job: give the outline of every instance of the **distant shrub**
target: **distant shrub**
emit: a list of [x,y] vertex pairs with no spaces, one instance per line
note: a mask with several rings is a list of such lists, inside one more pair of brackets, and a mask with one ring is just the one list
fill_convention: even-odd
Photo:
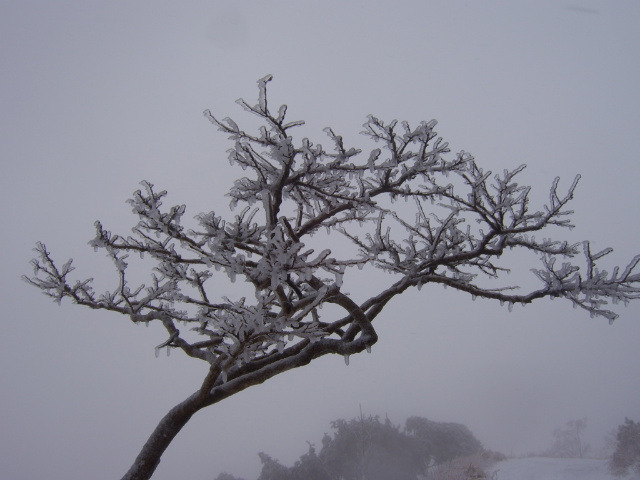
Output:
[[[464,480],[485,478],[484,467],[505,458],[500,454],[484,451],[482,445],[465,425],[449,422],[445,423],[432,421],[419,417],[408,418],[405,429],[393,424],[387,417],[383,422],[376,416],[366,416],[362,414],[357,418],[346,420],[340,419],[331,423],[333,435],[325,434],[318,452],[313,444],[309,444],[308,452],[290,467],[284,466],[277,460],[264,453],[259,454],[262,464],[262,469],[258,480],[357,480],[365,478],[369,480],[417,480],[426,478],[440,480]],[[461,462],[455,461],[459,457],[465,458]]]
[[571,420],[566,423],[564,427],[556,429],[553,433],[554,441],[551,447],[542,454],[545,456],[555,458],[583,458],[590,451],[590,446],[582,441],[583,433],[587,426],[587,417],[579,419]]
[[502,461],[507,460],[507,456],[499,452],[497,452],[489,450],[485,450],[479,455],[487,462],[492,464],[493,463],[501,462]]
[[405,430],[420,441],[426,454],[430,458],[430,462],[437,465],[448,462],[458,457],[469,456],[482,451],[483,447],[481,443],[465,425],[459,423],[445,422],[436,422],[420,417],[413,416],[406,420]]
[[243,478],[237,477],[225,472],[221,473],[214,479],[217,480],[244,480]]
[[469,456],[457,458],[445,463],[429,469],[427,478],[430,480],[472,480],[485,479],[490,480],[496,477],[488,473],[491,466],[497,462],[506,459],[504,455],[489,451],[485,451]]
[[625,417],[625,423],[619,426],[616,436],[616,441],[615,450],[609,461],[609,466],[611,473],[617,476],[625,475],[631,468],[640,474],[640,424]]

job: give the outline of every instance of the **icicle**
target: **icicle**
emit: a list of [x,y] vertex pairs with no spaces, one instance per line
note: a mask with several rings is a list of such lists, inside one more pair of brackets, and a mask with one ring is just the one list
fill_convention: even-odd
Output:
[[512,302],[508,302],[508,311],[511,312],[513,311],[514,303]]
[[160,348],[159,347],[155,347],[155,357],[158,358],[159,356],[159,352]]
[[366,348],[367,353],[371,353],[371,345],[367,345]]
[[168,358],[170,355],[170,351],[171,351],[169,346],[166,347],[166,352]]
[[347,353],[345,356],[344,354],[344,359],[346,367],[347,366],[349,366],[349,356]]
[[476,295],[472,295],[472,301],[475,301],[477,297]]

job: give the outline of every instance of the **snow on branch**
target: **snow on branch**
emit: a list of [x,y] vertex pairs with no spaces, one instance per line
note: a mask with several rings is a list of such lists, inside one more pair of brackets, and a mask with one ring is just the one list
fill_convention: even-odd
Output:
[[[331,128],[325,128],[329,149],[307,138],[295,139],[290,131],[304,121],[287,121],[287,105],[272,110],[267,89],[271,75],[258,80],[258,102],[254,106],[241,99],[237,104],[262,121],[256,132],[249,132],[228,116],[219,121],[208,109],[204,114],[231,142],[228,159],[242,174],[230,187],[231,206],[238,212],[228,218],[213,211],[199,214],[190,228],[185,226],[186,205],[165,206],[167,194],[145,181],[128,202],[138,219],[129,236],[113,234],[96,221],[96,235],[89,245],[111,257],[115,272],[115,289],[98,294],[92,290],[92,279],[71,281],[71,260],[59,267],[43,244],[37,244],[33,275],[25,279],[59,303],[65,298],[87,307],[114,311],[128,316],[135,323],[159,322],[167,330],[167,340],[157,348],[183,350],[187,355],[206,361],[218,375],[217,385],[250,375],[255,382],[275,365],[297,366],[326,353],[352,354],[369,348],[377,337],[371,323],[391,299],[411,288],[432,284],[448,286],[474,296],[511,303],[561,297],[594,315],[613,320],[617,315],[606,306],[640,298],[639,255],[623,269],[601,270],[597,264],[612,250],[592,253],[589,243],[575,244],[550,237],[549,227],[572,228],[570,203],[578,186],[578,176],[565,192],[556,178],[552,183],[547,203],[534,208],[530,198],[531,186],[519,184],[525,165],[497,174],[482,169],[468,152],[451,153],[449,145],[435,132],[435,119],[413,127],[407,122],[386,122],[372,115],[365,121],[363,134],[376,145],[371,149],[351,147]],[[499,279],[516,264],[509,263],[509,251],[521,249],[538,254],[543,267],[531,269],[542,286],[529,292],[516,293],[517,285],[493,286],[484,281]],[[342,290],[351,268],[376,267],[393,275],[393,283],[357,301]],[[130,285],[129,264],[135,256],[150,264],[147,283]],[[345,311],[337,318],[322,318],[321,307],[332,303]],[[220,292],[220,281],[226,279],[241,294],[233,298]],[[333,251],[335,237],[349,242],[352,250]]]

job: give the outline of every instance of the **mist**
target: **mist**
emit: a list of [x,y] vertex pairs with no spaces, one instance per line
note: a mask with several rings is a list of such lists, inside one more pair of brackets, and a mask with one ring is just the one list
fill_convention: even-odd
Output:
[[[228,215],[227,190],[242,171],[228,165],[226,150],[233,145],[201,115],[207,107],[219,116],[251,121],[234,102],[239,97],[255,102],[257,79],[273,73],[269,94],[275,104],[287,103],[290,117],[307,121],[296,135],[327,143],[323,128],[329,126],[352,147],[372,147],[359,133],[368,113],[386,120],[438,120],[437,132],[457,151],[468,150],[485,169],[497,172],[528,164],[521,180],[533,186],[533,196],[541,206],[556,175],[566,190],[578,173],[582,176],[573,204],[575,229],[557,233],[573,243],[589,238],[594,249],[614,248],[607,265],[623,265],[640,252],[639,190],[640,66],[638,59],[640,4],[619,1],[451,2],[284,2],[262,2],[78,2],[3,2],[0,29],[2,44],[0,156],[3,235],[1,241],[2,305],[0,347],[0,473],[11,479],[113,479],[124,474],[160,418],[199,386],[205,368],[179,353],[155,358],[154,347],[167,339],[161,328],[135,326],[123,316],[84,309],[65,301],[59,307],[24,282],[36,241],[43,241],[59,262],[73,257],[79,276],[93,276],[108,289],[115,281],[109,261],[88,246],[98,219],[110,230],[126,234],[136,221],[125,201],[144,179],[169,192],[168,203],[187,204],[186,220],[209,209]],[[585,439],[597,452],[608,433],[627,418],[640,419],[639,303],[615,307],[620,317],[611,325],[557,299],[512,309],[434,286],[407,293],[388,307],[375,324],[379,337],[371,352],[351,357],[348,367],[340,356],[329,356],[276,377],[196,414],[165,453],[153,479],[212,480],[222,470],[249,479],[258,477],[261,451],[289,465],[306,451],[306,440],[318,444],[332,420],[354,418],[362,411],[402,424],[410,415],[467,425],[485,447],[511,456],[542,451],[552,443],[552,432],[572,419],[588,417]],[[362,300],[369,286],[388,281],[383,274],[345,279],[345,291]],[[517,259],[509,283],[533,282],[531,258]]]

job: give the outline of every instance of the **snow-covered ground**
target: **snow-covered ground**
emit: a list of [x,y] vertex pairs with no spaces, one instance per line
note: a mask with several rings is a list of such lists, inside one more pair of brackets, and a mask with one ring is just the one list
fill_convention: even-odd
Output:
[[623,477],[614,477],[608,471],[606,459],[562,459],[533,457],[535,458],[510,459],[495,464],[489,471],[494,473],[487,478],[498,480],[640,480],[639,476],[631,474]]

